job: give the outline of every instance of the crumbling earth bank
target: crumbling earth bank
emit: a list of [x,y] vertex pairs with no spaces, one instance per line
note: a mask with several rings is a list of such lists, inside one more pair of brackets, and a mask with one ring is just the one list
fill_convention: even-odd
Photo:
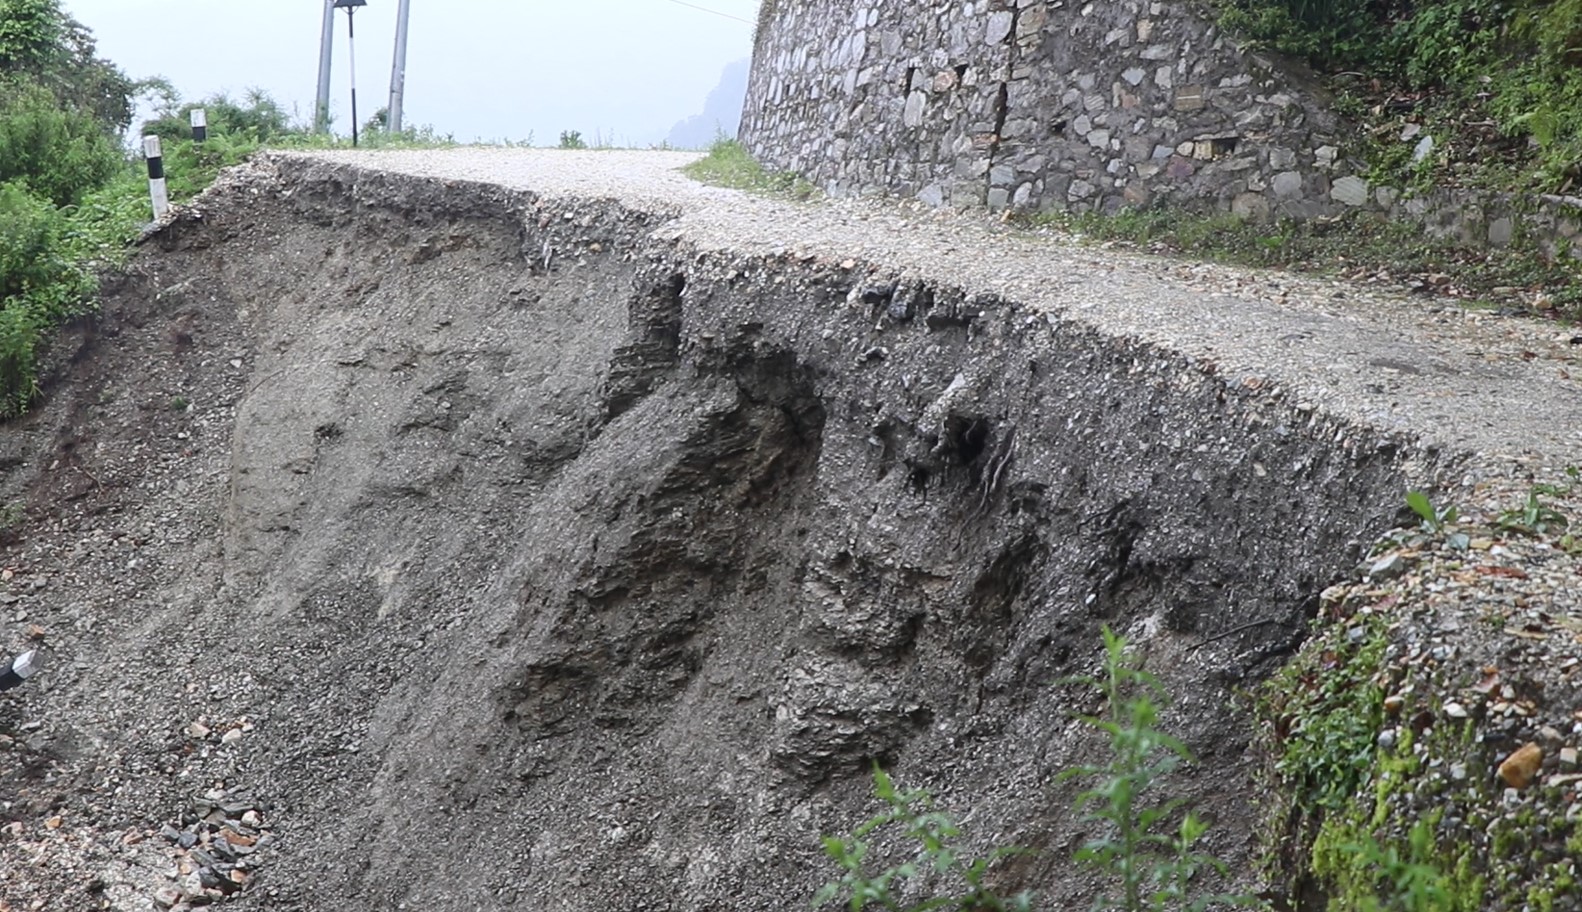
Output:
[[[14,908],[141,908],[205,898],[199,869],[242,872],[241,904],[269,910],[801,909],[826,874],[816,838],[866,814],[866,766],[876,757],[962,812],[973,834],[1039,849],[1005,869],[1005,886],[1037,888],[1057,909],[1087,901],[1095,884],[1066,860],[1084,834],[1054,776],[1095,748],[1070,717],[1092,699],[1058,680],[1096,667],[1101,623],[1133,635],[1177,697],[1167,720],[1204,761],[1174,787],[1217,821],[1210,847],[1246,872],[1254,797],[1247,722],[1231,690],[1289,652],[1321,591],[1397,507],[1410,446],[1261,399],[1179,358],[925,278],[896,282],[880,264],[702,250],[658,229],[669,213],[317,164],[289,173],[266,161],[240,172],[155,237],[94,325],[79,329],[41,412],[4,436],[5,494],[27,510],[8,534],[7,634],[34,624],[57,661],[44,685],[0,707],[0,896]],[[162,824],[218,839],[193,807],[254,803],[257,850],[211,865],[159,833]]]

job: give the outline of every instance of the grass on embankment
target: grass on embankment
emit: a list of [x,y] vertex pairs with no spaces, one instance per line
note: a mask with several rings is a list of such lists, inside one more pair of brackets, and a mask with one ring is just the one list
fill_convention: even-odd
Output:
[[746,191],[785,196],[800,200],[809,199],[819,192],[813,185],[798,175],[790,172],[770,172],[754,159],[737,140],[722,138],[714,142],[703,158],[684,167],[682,172],[703,183]]
[[1532,242],[1520,240],[1505,248],[1477,248],[1427,236],[1420,227],[1361,214],[1329,220],[1256,224],[1228,214],[1206,215],[1166,209],[1141,211],[1123,211],[1114,215],[1052,213],[1022,219],[1029,226],[1047,226],[1096,240],[1113,242],[1160,254],[1195,258],[1221,263],[1308,272],[1361,281],[1379,281],[1423,293],[1448,297],[1465,305],[1493,307],[1571,321],[1582,319],[1582,268],[1569,256],[1548,257]]

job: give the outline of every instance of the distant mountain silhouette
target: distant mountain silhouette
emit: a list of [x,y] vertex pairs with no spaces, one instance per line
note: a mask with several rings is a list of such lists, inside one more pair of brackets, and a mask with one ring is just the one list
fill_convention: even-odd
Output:
[[724,70],[720,81],[707,97],[702,114],[686,118],[671,129],[665,140],[670,146],[678,148],[704,148],[710,145],[722,131],[729,138],[736,137],[747,88],[750,60],[743,59],[728,65]]

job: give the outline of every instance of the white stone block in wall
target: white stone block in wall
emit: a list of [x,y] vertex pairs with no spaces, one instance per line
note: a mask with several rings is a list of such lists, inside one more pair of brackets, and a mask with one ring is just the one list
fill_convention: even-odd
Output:
[[1369,191],[1367,182],[1362,178],[1355,176],[1346,176],[1336,180],[1331,188],[1330,193],[1331,198],[1344,205],[1356,207],[1364,205],[1368,201]]
[[1303,177],[1296,171],[1285,171],[1275,175],[1272,181],[1272,187],[1276,195],[1282,198],[1295,198],[1301,194],[1303,186]]
[[985,42],[991,46],[1003,43],[1010,36],[1014,22],[1014,14],[1009,11],[999,11],[989,15],[985,31]]

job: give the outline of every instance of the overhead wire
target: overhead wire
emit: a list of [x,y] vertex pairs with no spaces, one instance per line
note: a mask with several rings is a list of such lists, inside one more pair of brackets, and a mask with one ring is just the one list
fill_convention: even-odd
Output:
[[668,1],[682,6],[709,13],[746,24],[753,24],[751,21],[735,15],[717,10],[701,6],[681,0],[670,0]]

